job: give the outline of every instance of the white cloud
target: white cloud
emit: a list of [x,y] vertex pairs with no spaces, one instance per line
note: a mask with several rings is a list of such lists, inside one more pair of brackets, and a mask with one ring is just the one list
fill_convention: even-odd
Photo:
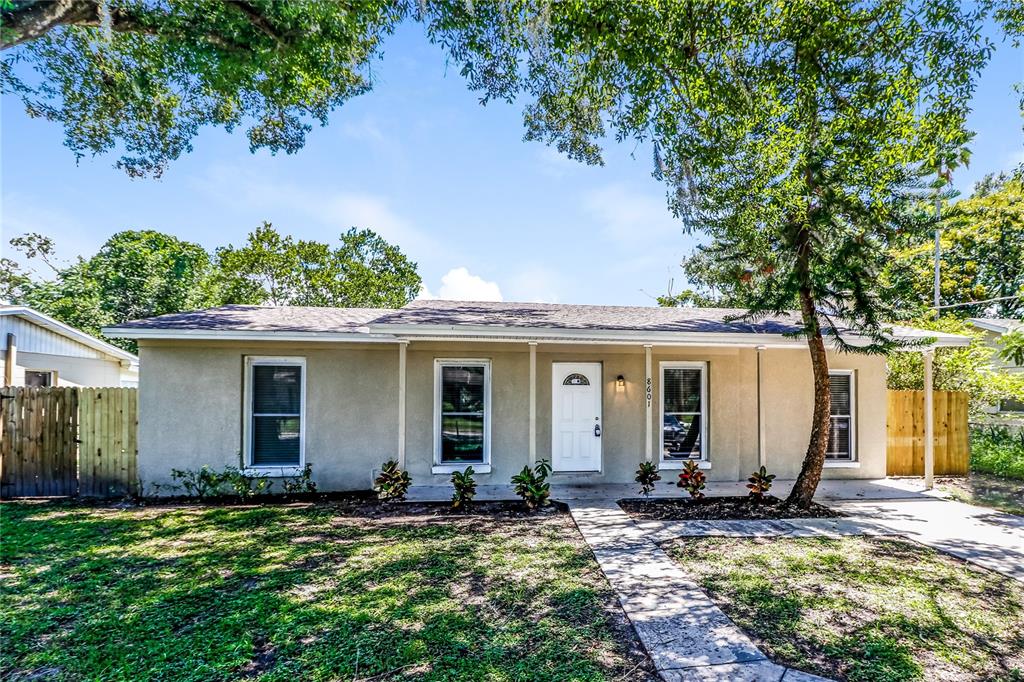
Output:
[[682,235],[682,223],[673,217],[663,196],[633,191],[620,184],[612,184],[598,190],[587,192],[583,198],[583,206],[602,227],[602,233],[608,240],[622,244],[650,244],[650,240]]
[[430,300],[438,298],[446,300],[483,301],[502,301],[503,299],[498,283],[491,281],[487,281],[476,275],[471,274],[466,267],[458,267],[450,270],[441,278],[441,284],[437,297],[433,294],[426,285],[422,284],[418,298],[424,300]]

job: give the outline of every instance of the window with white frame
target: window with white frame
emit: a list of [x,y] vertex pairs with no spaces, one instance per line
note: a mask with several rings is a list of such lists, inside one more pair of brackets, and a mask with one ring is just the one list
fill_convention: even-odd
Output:
[[55,385],[54,376],[55,373],[51,370],[25,370],[24,375],[24,386],[29,387],[50,387]]
[[693,460],[706,460],[707,430],[707,364],[702,362],[662,362],[661,367],[661,403],[662,421],[661,442],[662,462]]
[[840,461],[856,461],[855,434],[855,374],[851,371],[833,371],[829,373],[831,404],[830,430],[825,460]]
[[490,362],[481,360],[436,360],[435,365],[435,463],[440,465],[483,463],[489,462],[490,440]]
[[253,467],[302,466],[304,452],[305,358],[285,357],[247,357],[246,362],[246,415],[245,442],[247,465]]

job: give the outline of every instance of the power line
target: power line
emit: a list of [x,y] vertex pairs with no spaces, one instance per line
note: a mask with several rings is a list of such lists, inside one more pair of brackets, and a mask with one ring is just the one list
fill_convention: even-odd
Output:
[[936,309],[955,308],[987,303],[1024,298],[1024,294],[1015,295],[995,298],[963,303],[942,305],[933,306]]

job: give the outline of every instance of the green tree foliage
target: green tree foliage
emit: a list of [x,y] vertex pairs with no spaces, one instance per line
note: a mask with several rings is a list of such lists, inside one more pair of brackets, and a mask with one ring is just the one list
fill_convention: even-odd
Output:
[[[29,258],[44,258],[53,272],[53,279],[36,279],[19,270],[13,261],[5,269],[4,279],[13,282],[6,293],[13,303],[28,305],[98,337],[102,327],[127,320],[204,307],[214,301],[207,282],[211,265],[209,255],[201,246],[155,231],[121,231],[110,237],[90,259],[80,259],[65,267],[55,266],[52,260],[53,243],[39,234],[11,239],[12,246],[22,249]],[[112,339],[113,343],[134,351],[135,343],[122,339]]]
[[886,321],[896,315],[880,275],[897,234],[925,232],[928,218],[916,209],[922,177],[961,158],[970,136],[964,126],[974,80],[992,50],[979,31],[988,6],[968,6],[954,0],[823,3],[809,0],[752,3],[684,2],[654,3],[521,2],[514,6],[450,8],[447,21],[433,25],[431,34],[461,60],[471,85],[492,97],[512,98],[524,89],[532,98],[525,111],[526,137],[552,144],[571,158],[601,164],[601,145],[608,135],[654,142],[657,176],[668,183],[670,205],[687,227],[711,238],[703,253],[717,269],[734,274],[718,283],[725,296],[745,300],[749,318],[794,308],[811,353],[816,398],[807,455],[789,502],[808,506],[821,474],[829,428],[829,389],[825,337],[845,349],[838,331],[847,327],[872,340],[869,352],[891,348]]
[[[347,100],[370,90],[370,63],[380,55],[380,41],[402,16],[402,4],[386,0],[280,2],[273,0],[105,0],[6,0],[2,5],[0,36],[5,53],[0,72],[2,91],[20,96],[29,115],[62,124],[67,146],[78,156],[113,152],[121,155],[116,165],[133,176],[161,175],[168,163],[191,149],[192,140],[203,126],[221,126],[228,130],[245,124],[251,148],[291,153],[302,147],[312,122],[326,123],[329,113]],[[32,65],[36,73],[33,79],[17,78],[13,68],[18,61]]]
[[282,236],[267,222],[248,236],[246,244],[237,248],[230,245],[216,251],[217,280],[222,303],[235,303],[343,307],[400,307],[414,299],[422,283],[415,266],[401,251],[370,230],[352,228],[340,236],[340,245],[335,248],[320,242],[294,239],[290,236]]
[[[337,249],[319,242],[298,240],[278,234],[267,222],[250,235],[245,247],[222,247],[213,259],[201,246],[153,230],[119,232],[110,237],[95,255],[64,266],[55,261],[53,240],[36,233],[13,238],[9,242],[31,262],[42,262],[47,269],[41,274],[5,257],[0,264],[0,295],[4,300],[32,307],[100,338],[100,329],[128,320],[231,303],[356,307],[401,307],[417,295],[421,281],[415,266],[400,251],[370,230],[352,229],[342,235]],[[122,338],[109,341],[134,352],[137,344]]]
[[[960,319],[952,316],[946,316],[936,320],[932,318],[917,319],[907,323],[915,327],[971,337],[971,343],[967,346],[936,349],[933,364],[933,387],[938,390],[963,391],[969,393],[969,409],[972,415],[979,415],[1005,399],[1024,400],[1024,375],[993,370],[993,349],[985,343],[983,333]],[[919,352],[899,352],[888,355],[888,388],[894,390],[922,390],[924,386],[923,358]]]
[[[1001,317],[1019,317],[1024,315],[1024,173],[1019,172],[1014,176],[990,175],[978,183],[971,197],[946,207],[941,222],[940,305],[952,305],[1012,296],[1022,297],[979,306],[965,306],[949,309],[950,313],[966,317],[978,314],[981,309],[992,309]],[[922,313],[933,301],[934,275],[934,241],[927,235],[903,235],[891,253],[891,260],[884,273],[908,308],[917,307]]]
[[1001,347],[999,351],[1000,358],[1007,362],[1015,364],[1017,366],[1024,366],[1024,329],[1018,328],[1003,335],[1000,340]]

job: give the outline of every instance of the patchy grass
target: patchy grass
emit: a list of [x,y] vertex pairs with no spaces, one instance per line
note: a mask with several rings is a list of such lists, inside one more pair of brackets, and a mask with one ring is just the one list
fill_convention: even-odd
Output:
[[7,680],[309,680],[562,680],[651,679],[651,665],[570,517],[560,512],[527,518],[477,507],[478,513],[459,517],[399,512],[372,515],[338,504],[231,507],[96,508],[66,504],[2,504],[3,541],[0,553],[0,678]]
[[902,540],[852,537],[848,538],[764,539],[706,538],[680,540],[666,545],[666,550],[776,662],[817,674],[857,682],[1024,680],[1024,585],[995,573],[980,569],[925,547]]
[[937,480],[937,485],[940,489],[949,493],[954,499],[971,504],[993,508],[1011,514],[1024,515],[1024,480],[1015,479],[976,473],[971,473],[968,477],[945,478]]

